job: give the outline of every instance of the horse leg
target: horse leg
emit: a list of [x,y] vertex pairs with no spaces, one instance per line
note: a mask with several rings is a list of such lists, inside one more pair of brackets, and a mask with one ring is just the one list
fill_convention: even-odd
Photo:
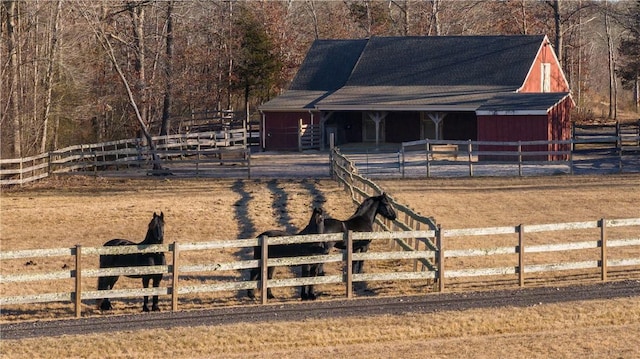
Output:
[[[356,261],[353,267],[353,272],[354,274],[358,274],[363,273],[364,260],[359,260],[361,261]],[[366,244],[355,249],[354,248],[354,252],[361,253],[365,253],[368,251],[369,243]]]
[[[309,290],[310,286],[304,285],[303,284],[300,288],[300,294],[301,300],[305,301],[309,299]],[[301,277],[310,277],[311,265],[307,264],[303,264],[301,267]]]
[[[272,279],[275,269],[275,267],[268,267],[268,279]],[[267,298],[269,299],[273,299],[275,298],[272,293],[271,288],[267,288]]]
[[[307,277],[316,277],[324,274],[322,267],[322,263],[317,263],[313,264],[308,264],[307,267],[308,267],[307,272]],[[313,284],[311,284],[307,286],[307,300],[315,300],[318,298],[313,287]]]
[[[323,263],[312,264],[312,269],[311,274],[312,272],[314,276],[325,276],[324,267],[323,268]],[[316,270],[313,270],[314,269]]]
[[[149,276],[143,276],[142,279],[143,286],[144,288],[148,288],[151,277]],[[148,295],[145,295],[144,298],[143,308],[143,312],[149,312],[148,303]]]
[[[250,276],[249,280],[251,281],[255,281],[259,279],[260,275],[260,271],[259,268],[252,268],[250,272]],[[255,299],[255,288],[251,289],[248,289],[247,292],[248,297],[252,299]]]
[[[116,276],[110,276],[106,277],[98,277],[98,290],[111,290],[114,286],[119,277]],[[98,299],[97,303],[98,309],[103,311],[108,310],[113,310],[112,305],[109,298]]]
[[[352,270],[352,274],[358,274],[361,272],[362,262],[363,261],[359,260],[353,262]],[[362,247],[356,247],[353,249],[353,253],[359,253],[362,251]]]
[[[158,303],[159,302],[158,295],[154,295],[153,298],[152,311],[160,311],[160,309]],[[162,277],[162,275],[154,275],[152,279],[153,281],[153,287],[155,288],[159,287]]]

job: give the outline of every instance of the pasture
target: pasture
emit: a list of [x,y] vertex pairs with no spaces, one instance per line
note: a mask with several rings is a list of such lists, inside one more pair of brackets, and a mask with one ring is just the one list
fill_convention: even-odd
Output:
[[[132,346],[124,348],[110,341],[114,356],[134,356],[141,353],[175,353],[174,357],[231,357],[252,354],[264,357],[283,357],[300,356],[300,348],[308,349],[309,357],[322,357],[323,347],[333,356],[349,356],[370,353],[369,357],[410,356],[435,348],[456,357],[537,357],[606,356],[635,357],[639,355],[637,334],[640,320],[640,303],[636,297],[609,303],[604,301],[542,306],[538,308],[469,311],[462,313],[420,315],[416,318],[377,317],[353,319],[344,322],[315,320],[308,324],[319,331],[299,336],[305,323],[238,325],[213,328],[196,328],[167,332],[135,332]],[[335,182],[327,180],[139,180],[64,177],[37,183],[21,189],[3,190],[0,200],[1,227],[0,244],[4,250],[100,245],[113,237],[142,241],[151,213],[163,211],[166,219],[165,241],[200,241],[250,238],[267,229],[301,230],[306,223],[313,204],[321,204],[332,217],[347,218],[355,208],[345,192]],[[623,218],[640,217],[638,210],[640,175],[611,176],[439,179],[376,182],[398,202],[407,205],[423,215],[433,217],[446,228],[464,228],[593,220],[599,218]],[[73,338],[3,342],[1,352],[11,356],[44,356],[46,348],[56,348],[61,355],[96,357],[103,351],[86,349],[98,344],[99,335]],[[33,304],[28,307],[2,308],[2,321],[54,318],[70,310],[69,304]],[[223,293],[219,295],[182,299],[181,308],[186,310],[214,306],[253,303],[242,293]],[[432,290],[425,282],[399,286],[381,282],[369,284],[359,295],[421,294]],[[12,269],[44,271],[72,265],[58,260],[33,263],[17,260],[2,266],[2,271]],[[115,314],[139,312],[141,299],[114,300]],[[208,256],[219,258],[249,254],[213,251],[186,259],[195,262],[206,261]],[[319,285],[321,300],[339,296],[343,289]],[[297,301],[295,290],[278,289],[274,294],[283,302]],[[140,287],[139,280],[122,278],[115,287]],[[282,332],[282,338],[266,338],[261,333]],[[142,344],[150,338],[160,339],[163,345]],[[9,294],[18,288],[3,284],[2,292]],[[194,276],[184,281],[200,282],[212,279]],[[501,344],[515,348],[508,352],[498,350]],[[277,276],[291,275],[286,269],[278,269]],[[161,298],[160,306],[168,310],[167,298]],[[87,315],[101,315],[91,309],[87,302]],[[365,270],[375,270],[374,263],[366,263]],[[363,327],[357,332],[350,330],[354,326]]]

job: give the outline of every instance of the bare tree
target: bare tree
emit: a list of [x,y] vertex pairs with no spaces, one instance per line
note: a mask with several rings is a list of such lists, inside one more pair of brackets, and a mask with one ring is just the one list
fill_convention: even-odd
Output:
[[165,49],[166,55],[165,74],[166,80],[164,98],[163,102],[162,121],[160,135],[167,135],[170,124],[170,120],[172,101],[173,64],[173,52],[174,48],[173,41],[173,1],[171,0],[167,2],[167,11],[166,15],[167,19],[166,48]]
[[[126,91],[130,104],[134,110],[136,119],[152,153],[153,161],[153,169],[157,171],[162,171],[162,166],[160,158],[155,152],[156,148],[146,123],[140,110],[129,82],[120,65],[110,39],[113,35],[104,28],[99,20],[94,17],[87,11],[83,11],[83,15],[101,45],[106,52],[108,57],[117,73]],[[137,79],[144,81],[144,74]],[[138,19],[144,17],[137,13]],[[141,55],[138,59],[143,59],[145,55]],[[140,35],[139,30],[136,30],[136,34]],[[160,172],[155,172],[161,174]]]
[[51,38],[49,46],[49,57],[45,81],[45,99],[43,119],[43,127],[41,144],[40,149],[41,152],[45,152],[46,148],[48,133],[48,124],[51,110],[52,94],[54,71],[54,64],[57,58],[60,17],[62,2],[58,0],[55,7],[55,13],[52,26],[51,34]]
[[440,36],[441,34],[441,30],[440,17],[439,12],[440,12],[439,8],[440,0],[431,0],[432,7],[431,12],[431,18],[429,22],[429,27],[426,35],[433,36],[431,35]]
[[307,5],[307,9],[311,16],[314,31],[315,39],[319,39],[319,34],[318,17],[316,9],[315,1],[313,0],[306,0],[305,2]]
[[405,0],[401,2],[396,0],[390,0],[389,2],[390,16],[393,20],[393,14],[392,10],[394,7],[397,8],[400,13],[399,19],[394,21],[394,23],[400,23],[402,28],[401,35],[405,36],[409,35],[409,6],[408,1]]
[[563,37],[562,24],[560,10],[560,0],[548,0],[547,3],[552,7],[553,11],[554,24],[555,24],[554,28],[555,32],[554,43],[556,54],[561,64],[562,64],[563,60]]
[[16,23],[18,18],[17,1],[4,1],[3,4],[6,11],[7,47],[8,57],[9,81],[9,88],[8,111],[11,122],[13,135],[12,144],[12,157],[21,157],[22,153],[21,147],[22,143],[19,98],[19,73],[17,32]]
[[608,61],[609,87],[609,106],[608,119],[617,119],[617,88],[615,72],[615,60],[614,56],[615,52],[615,47],[613,42],[613,38],[610,17],[608,13],[608,2],[604,12],[605,31],[608,55],[607,57]]

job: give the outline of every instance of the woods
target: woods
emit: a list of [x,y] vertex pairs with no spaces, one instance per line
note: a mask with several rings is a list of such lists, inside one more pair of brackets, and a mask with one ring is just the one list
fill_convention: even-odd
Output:
[[638,62],[640,1],[551,0],[465,1],[432,0],[428,1],[395,0],[325,1],[312,0],[288,1],[153,1],[147,0],[98,2],[83,0],[33,1],[6,1],[1,6],[0,158],[27,156],[74,144],[175,133],[177,120],[190,117],[192,112],[217,109],[235,111],[239,117],[249,120],[259,120],[258,106],[288,86],[314,39],[364,38],[374,36],[410,36],[524,34],[546,34],[555,45],[559,60],[565,71],[578,107],[574,119],[618,119],[630,111],[637,111],[640,66]]

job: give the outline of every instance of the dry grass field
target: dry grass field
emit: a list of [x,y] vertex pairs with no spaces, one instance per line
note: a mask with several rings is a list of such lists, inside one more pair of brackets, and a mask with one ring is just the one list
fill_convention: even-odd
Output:
[[[385,358],[395,357],[516,358],[640,358],[640,299],[635,298],[534,306],[529,308],[484,309],[405,316],[375,316],[342,320],[308,320],[302,323],[258,323],[93,335],[0,342],[0,354],[4,357],[116,357],[163,356],[191,358],[276,357],[350,357]],[[141,242],[153,211],[165,213],[167,242],[193,242],[250,238],[267,229],[300,230],[305,224],[313,204],[321,204],[332,217],[347,218],[355,209],[347,195],[337,183],[327,180],[137,180],[65,177],[33,184],[22,189],[3,190],[0,199],[0,245],[2,250],[67,247],[75,245],[98,246],[112,238],[126,238]],[[619,176],[569,176],[518,178],[440,179],[377,182],[398,201],[435,220],[446,228],[490,227],[594,220],[600,218],[639,218],[640,175]],[[71,304],[34,304],[2,308],[2,321],[44,319],[71,316]],[[214,306],[252,304],[242,293],[219,293],[181,298],[180,309],[189,310]],[[59,257],[29,263],[25,260],[3,261],[0,273],[40,272],[72,265],[71,258]],[[388,283],[371,283],[366,289],[375,295],[416,294],[431,290],[425,283],[396,286]],[[206,253],[190,254],[183,259],[190,263],[204,263],[211,258],[235,260],[246,253],[228,253],[213,250]],[[141,303],[139,299],[114,299],[115,314],[139,312]],[[239,278],[243,273],[235,272],[215,277],[195,276],[184,279],[185,284]],[[25,285],[1,284],[2,295],[37,291]],[[321,285],[322,301],[340,297],[341,289]],[[277,289],[275,293],[283,303],[297,300],[295,290]],[[139,280],[121,279],[115,288],[139,287]],[[70,290],[57,284],[41,283],[51,291]],[[385,264],[366,263],[365,271],[374,271]],[[86,303],[85,315],[102,315]],[[88,259],[85,267],[96,267],[97,258]],[[161,307],[168,309],[168,299],[161,298]],[[292,275],[282,268],[277,276]],[[95,279],[85,284],[95,289]],[[488,242],[492,238],[473,239]],[[629,275],[638,279],[638,272]]]

